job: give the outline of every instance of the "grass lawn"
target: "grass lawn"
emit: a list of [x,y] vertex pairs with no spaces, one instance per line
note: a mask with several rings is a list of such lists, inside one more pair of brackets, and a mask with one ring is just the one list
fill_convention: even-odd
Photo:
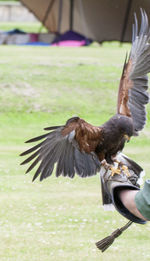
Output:
[[[141,260],[145,261],[150,260],[149,248],[150,244],[150,224],[138,225],[134,224],[103,254],[95,247],[95,242],[110,234],[110,232],[125,224],[126,220],[116,212],[104,212],[101,202],[99,175],[85,179],[76,176],[73,180],[61,177],[57,179],[54,175],[42,182],[36,181],[32,183],[32,174],[24,175],[26,167],[19,165],[22,160],[18,155],[28,147],[23,141],[43,133],[43,128],[51,125],[62,124],[71,116],[78,115],[93,124],[100,125],[116,112],[117,90],[124,60],[126,53],[130,49],[130,45],[126,44],[121,47],[115,42],[98,47],[94,45],[90,47],[74,48],[6,46],[0,46],[0,120],[1,124],[0,133],[0,226],[0,261],[95,261],[99,260],[106,261],[112,261],[117,260],[122,261]],[[138,162],[146,171],[146,178],[150,175],[150,163],[149,159],[150,151],[150,108],[148,104],[148,119],[146,127],[138,138],[134,138],[126,147],[124,152]]]

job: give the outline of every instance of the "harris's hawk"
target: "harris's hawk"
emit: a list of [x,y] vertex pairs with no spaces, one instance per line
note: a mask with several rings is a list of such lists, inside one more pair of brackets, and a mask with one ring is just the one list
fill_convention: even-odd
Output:
[[52,174],[56,163],[56,175],[57,177],[61,175],[73,178],[76,172],[80,177],[85,177],[95,175],[100,169],[102,164],[108,164],[113,167],[114,158],[117,154],[117,153],[123,150],[125,143],[130,137],[138,135],[138,132],[142,130],[146,121],[146,113],[145,106],[149,101],[149,96],[147,92],[148,86],[148,77],[147,75],[150,71],[150,30],[147,16],[145,11],[141,10],[141,23],[140,30],[138,30],[138,22],[135,14],[135,22],[133,26],[132,39],[132,45],[129,57],[125,61],[119,87],[118,98],[117,113],[105,123],[99,127],[91,125],[84,120],[78,117],[74,117],[68,120],[65,125],[44,128],[49,132],[45,134],[27,141],[27,143],[40,141],[41,142],[21,154],[21,156],[29,155],[27,159],[22,162],[23,165],[32,161],[26,172],[30,171],[39,163],[38,167],[34,175],[33,180],[40,176],[40,181]]

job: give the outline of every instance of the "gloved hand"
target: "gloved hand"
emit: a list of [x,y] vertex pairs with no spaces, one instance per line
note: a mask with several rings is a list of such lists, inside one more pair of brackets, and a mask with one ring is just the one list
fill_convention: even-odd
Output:
[[146,222],[132,214],[122,203],[119,197],[119,191],[123,189],[139,190],[139,181],[141,177],[140,177],[143,170],[138,164],[133,161],[122,154],[120,154],[117,159],[117,160],[122,162],[126,167],[128,167],[129,176],[124,172],[126,171],[121,170],[121,174],[115,174],[113,177],[110,169],[101,168],[100,175],[101,177],[102,191],[103,205],[108,204],[112,202],[118,212],[125,217],[131,221],[137,223],[141,224],[145,224]]
[[[120,199],[119,194],[120,190],[124,189],[139,190],[137,194],[137,200],[138,202],[138,198],[144,198],[148,203],[150,206],[150,202],[149,197],[145,197],[146,194],[142,190],[141,192],[139,187],[143,169],[136,163],[122,154],[119,154],[117,160],[122,162],[127,168],[128,166],[128,170],[126,173],[126,171],[122,169],[120,174],[116,174],[112,176],[112,171],[109,169],[105,169],[103,166],[101,169],[100,174],[102,189],[102,194],[103,204],[106,205],[113,203],[113,204],[118,212],[125,217],[130,220],[127,224],[122,227],[117,229],[112,233],[108,236],[97,242],[96,243],[97,248],[101,250],[103,252],[114,242],[115,238],[116,238],[121,235],[123,231],[127,229],[133,222],[141,224],[145,224],[147,222],[132,214],[123,204]],[[148,188],[150,188],[150,183],[149,181]],[[139,211],[141,206],[140,207],[139,205]]]

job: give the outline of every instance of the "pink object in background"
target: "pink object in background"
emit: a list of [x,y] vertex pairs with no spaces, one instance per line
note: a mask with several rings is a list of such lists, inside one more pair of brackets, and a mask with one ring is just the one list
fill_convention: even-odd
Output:
[[86,44],[85,40],[79,41],[71,40],[67,40],[65,41],[61,41],[57,43],[52,44],[52,46],[56,46],[69,47],[77,47],[84,46]]
[[32,43],[33,42],[37,42],[38,40],[38,34],[34,33],[31,33],[30,36],[30,42]]

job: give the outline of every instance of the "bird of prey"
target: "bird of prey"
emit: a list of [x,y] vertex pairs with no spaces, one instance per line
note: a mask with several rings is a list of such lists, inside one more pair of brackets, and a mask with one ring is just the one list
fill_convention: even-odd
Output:
[[[102,165],[111,167],[113,173],[113,171],[115,158],[117,154],[123,150],[126,141],[128,141],[133,136],[137,136],[138,132],[142,130],[146,122],[146,111],[145,106],[149,101],[149,96],[147,91],[148,87],[148,77],[147,75],[150,71],[150,30],[147,16],[145,11],[141,10],[141,25],[139,30],[136,14],[135,17],[135,21],[133,25],[132,40],[132,45],[129,57],[126,57],[119,86],[117,109],[117,113],[101,126],[94,126],[86,122],[85,120],[78,117],[74,117],[68,120],[64,125],[45,128],[48,132],[42,135],[27,141],[27,143],[41,141],[20,155],[23,156],[28,155],[28,158],[20,164],[25,164],[32,161],[26,172],[30,171],[38,164],[37,169],[33,178],[34,181],[39,175],[41,181],[51,175],[56,164],[56,175],[57,177],[61,175],[73,178],[76,172],[80,177],[85,177],[95,175],[100,169]],[[121,167],[125,169],[128,176],[128,170],[122,164],[118,165],[114,172],[119,174]]]

